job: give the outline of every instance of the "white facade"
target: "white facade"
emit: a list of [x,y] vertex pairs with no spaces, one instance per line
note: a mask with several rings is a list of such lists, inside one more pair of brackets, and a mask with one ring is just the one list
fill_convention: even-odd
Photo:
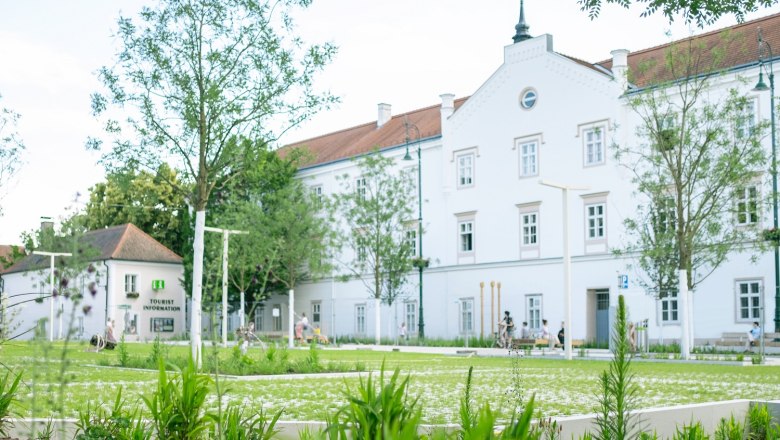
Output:
[[[638,118],[626,102],[626,51],[614,50],[612,72],[554,53],[552,36],[544,35],[505,47],[504,64],[461,106],[454,111],[452,95],[442,95],[441,135],[422,138],[423,253],[432,263],[424,272],[423,296],[426,337],[452,338],[466,334],[490,336],[504,310],[510,310],[516,322],[528,321],[533,332],[539,331],[540,319],[548,319],[551,330],[557,331],[564,318],[562,191],[539,184],[541,179],[587,189],[568,193],[569,242],[572,260],[572,318],[565,328],[571,338],[606,342],[610,306],[614,309],[618,294],[626,295],[630,321],[648,320],[649,339],[671,341],[680,337],[680,318],[675,300],[658,301],[640,287],[632,258],[614,256],[612,250],[629,244],[623,224],[637,206],[629,174],[612,156],[611,143],[634,142]],[[757,316],[741,317],[741,297],[758,298],[764,309],[764,326],[769,329],[775,316],[773,255],[750,251],[734,254],[693,292],[692,317],[695,340],[716,340],[725,332],[745,332]],[[343,282],[327,279],[298,286],[295,298],[296,313],[310,313],[318,306],[323,334],[374,337],[374,303],[360,281]],[[750,91],[758,79],[759,67],[755,62],[738,66],[712,81],[710,94],[715,97],[733,87],[755,97],[757,118],[769,119],[769,93]],[[412,335],[417,330],[416,311],[419,305],[417,271],[413,271],[407,298],[392,307],[382,306],[382,337],[393,338],[401,321],[405,321]],[[342,190],[335,177],[346,173],[354,177],[359,174],[352,160],[340,160],[301,169],[300,178],[326,196]],[[383,149],[382,154],[394,158],[401,168],[418,164],[403,161],[404,143]],[[761,212],[758,227],[772,227],[771,211]],[[272,298],[267,304],[279,304],[286,318],[286,298]],[[770,176],[767,172],[760,191],[771,191]],[[628,275],[628,288],[618,287],[618,275]],[[763,140],[769,152],[770,136]]]

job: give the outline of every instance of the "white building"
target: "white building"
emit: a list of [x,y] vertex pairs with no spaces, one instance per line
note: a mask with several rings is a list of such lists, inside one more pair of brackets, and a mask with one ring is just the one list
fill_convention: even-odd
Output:
[[[417,167],[417,161],[402,161],[407,145],[406,121],[416,127],[409,148],[421,147],[423,242],[423,256],[432,260],[425,272],[421,299],[415,273],[409,274],[413,283],[405,300],[392,307],[382,306],[382,337],[393,337],[400,322],[405,320],[411,334],[417,332],[420,305],[424,306],[425,336],[491,335],[503,310],[511,310],[516,322],[527,321],[535,332],[546,318],[555,332],[564,318],[563,211],[561,190],[541,185],[540,179],[590,189],[569,192],[568,211],[571,262],[572,319],[566,329],[571,338],[605,342],[609,333],[609,312],[619,293],[627,297],[631,322],[648,320],[650,340],[679,338],[681,333],[678,303],[674,297],[657,300],[636,282],[643,274],[633,271],[631,258],[616,258],[611,251],[627,244],[623,221],[632,215],[637,205],[628,173],[612,157],[609,144],[633,139],[638,121],[627,102],[628,96],[652,85],[641,78],[639,65],[662,60],[668,45],[630,53],[617,47],[608,60],[593,64],[554,52],[552,35],[529,36],[522,13],[514,43],[504,47],[504,62],[472,96],[458,99],[444,92],[440,104],[394,116],[390,104],[379,104],[377,121],[289,145],[308,148],[316,159],[300,170],[299,177],[317,193],[326,196],[342,190],[336,175],[360,176],[352,158],[378,148],[382,154],[395,158],[399,167]],[[717,339],[725,332],[747,331],[752,321],[763,320],[770,330],[776,313],[773,254],[760,252],[755,262],[749,253],[734,254],[693,292],[692,312],[694,337],[698,342]],[[298,286],[295,298],[296,313],[306,312],[326,334],[374,337],[374,303],[359,280],[345,283],[327,279]],[[733,35],[741,36],[740,51],[727,46],[726,66],[712,83],[712,94],[735,88],[755,99],[755,118],[765,120],[770,116],[770,93],[751,91],[759,76],[757,30],[762,27],[765,40],[780,52],[780,13],[729,28]],[[269,299],[258,325],[261,330],[286,330],[286,297]],[[760,214],[757,227],[772,227],[771,209]],[[720,32],[712,32],[695,38],[710,45],[720,40]],[[643,78],[672,79],[659,66]],[[770,175],[767,171],[758,190],[770,195]],[[619,275],[627,276],[629,286],[619,286]],[[763,141],[769,151],[771,143],[769,135]],[[279,310],[273,323],[270,311]]]
[[[77,307],[68,299],[61,297],[53,298],[49,295],[50,257],[41,255],[29,255],[2,273],[2,323],[9,323],[11,330],[9,336],[21,335],[20,339],[29,339],[35,334],[34,329],[38,325],[42,334],[60,339],[66,336],[71,321],[73,330],[70,339],[88,339],[94,334],[104,332],[108,320],[115,320],[115,335],[118,339],[123,332],[127,341],[154,339],[158,334],[162,339],[182,335],[185,331],[185,294],[180,282],[184,275],[182,258],[131,223],[87,232],[82,240],[96,250],[97,254],[92,260],[93,272],[83,271],[76,280],[71,280],[82,292],[84,299]],[[89,286],[93,281],[96,287],[94,295],[89,292]],[[49,318],[54,309],[54,319]],[[84,305],[90,309],[85,313]]]

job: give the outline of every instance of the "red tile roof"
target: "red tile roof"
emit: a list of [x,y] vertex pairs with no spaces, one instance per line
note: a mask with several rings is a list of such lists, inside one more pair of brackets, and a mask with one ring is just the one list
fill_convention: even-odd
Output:
[[[181,264],[182,258],[134,225],[129,223],[121,225],[87,232],[82,238],[83,242],[88,244],[96,250],[97,255],[90,259],[94,261],[117,260]],[[31,254],[9,268],[4,273],[24,272],[49,267],[49,257]]]
[[[699,62],[703,73],[758,62],[757,29],[762,28],[764,38],[776,54],[780,56],[780,13],[722,29],[631,53],[628,58],[630,80],[632,84],[642,87],[685,76],[683,72],[671,72],[664,61],[670,47],[687,47],[690,42],[694,48],[701,47]],[[375,121],[287,145],[279,149],[279,154],[285,156],[291,149],[300,148],[308,149],[312,156],[301,168],[308,167],[354,157],[378,149],[404,144],[406,135],[404,120],[419,127],[421,138],[441,135],[440,104],[397,115],[378,129]],[[605,69],[611,72],[612,60],[608,59],[594,64],[567,55],[563,55],[577,63],[603,73]],[[456,111],[469,97],[463,97],[455,101]]]

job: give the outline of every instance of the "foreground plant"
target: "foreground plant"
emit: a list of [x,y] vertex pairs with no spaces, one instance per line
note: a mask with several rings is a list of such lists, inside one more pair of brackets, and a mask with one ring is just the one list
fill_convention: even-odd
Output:
[[18,403],[16,395],[21,379],[21,373],[19,373],[13,378],[11,372],[7,372],[4,377],[0,381],[0,437],[4,437],[9,435],[9,430],[14,426],[10,419],[15,414],[14,408]]
[[98,404],[94,406],[90,403],[85,411],[80,411],[76,424],[77,430],[73,440],[149,440],[153,437],[148,425],[141,416],[137,407],[130,410],[126,409],[128,405],[127,401],[122,398],[122,387],[118,391],[112,408],[108,411]]
[[617,317],[612,337],[613,349],[613,358],[610,362],[608,369],[600,375],[600,394],[598,403],[596,423],[596,430],[592,437],[598,440],[621,440],[634,437],[639,429],[639,420],[630,412],[636,408],[637,388],[631,368],[630,345],[627,332],[626,308],[624,296],[620,295],[618,299]]

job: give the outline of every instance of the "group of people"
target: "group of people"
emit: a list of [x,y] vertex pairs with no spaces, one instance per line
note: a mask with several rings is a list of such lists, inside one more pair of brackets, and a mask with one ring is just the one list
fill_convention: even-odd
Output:
[[[497,344],[502,348],[511,348],[515,330],[514,320],[508,310],[504,312],[504,316],[499,323],[499,330]],[[538,335],[540,338],[547,339],[550,348],[554,348],[563,345],[565,340],[565,326],[563,321],[557,335],[551,333],[549,329],[548,322],[545,318],[542,322],[542,327],[541,331]],[[520,330],[519,339],[528,339],[532,337],[527,322],[524,321]]]

